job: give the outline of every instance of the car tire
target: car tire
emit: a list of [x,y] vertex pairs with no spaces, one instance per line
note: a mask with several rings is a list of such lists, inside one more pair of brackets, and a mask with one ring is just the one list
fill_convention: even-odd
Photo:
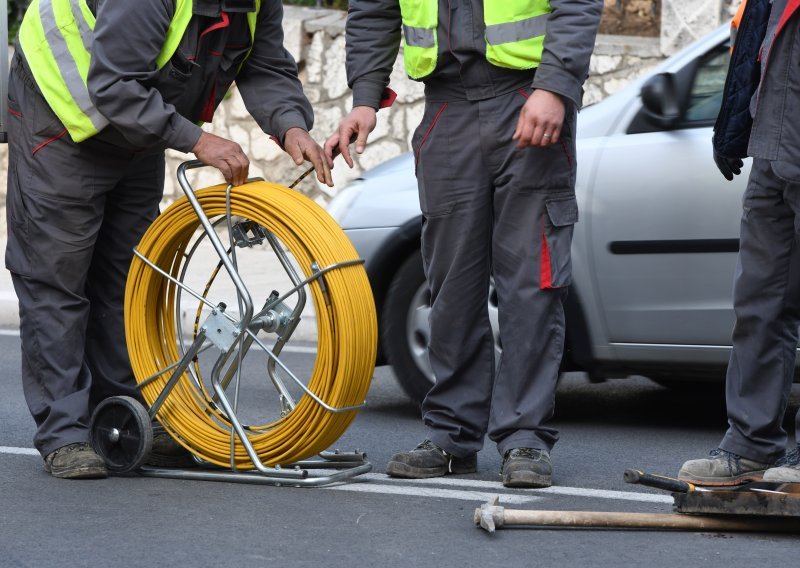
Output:
[[420,251],[415,251],[405,259],[393,278],[386,295],[381,317],[382,343],[388,362],[392,367],[402,390],[415,402],[420,404],[433,384],[434,379],[427,357],[427,348],[429,337],[429,325],[425,325],[430,309],[430,297],[424,273]]

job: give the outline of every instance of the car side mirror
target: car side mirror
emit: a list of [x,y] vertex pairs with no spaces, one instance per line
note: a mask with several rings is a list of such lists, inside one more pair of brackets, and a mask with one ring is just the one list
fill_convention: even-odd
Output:
[[644,111],[648,118],[663,128],[672,128],[677,125],[681,117],[680,107],[674,74],[669,73],[660,73],[647,80],[642,87],[640,93]]

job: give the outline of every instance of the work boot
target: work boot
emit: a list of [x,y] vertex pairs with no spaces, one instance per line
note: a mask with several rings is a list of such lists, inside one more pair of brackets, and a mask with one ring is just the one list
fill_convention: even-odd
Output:
[[464,458],[459,458],[450,454],[429,440],[425,440],[411,451],[398,453],[393,456],[387,466],[386,473],[392,477],[420,479],[443,476],[447,474],[465,474],[477,472],[477,454],[472,454]]
[[100,479],[108,477],[104,461],[97,455],[89,444],[84,442],[70,444],[57,449],[47,455],[44,459],[44,470],[55,478],[70,479]]
[[679,472],[678,479],[700,486],[730,486],[743,484],[752,481],[760,481],[765,472],[771,464],[754,461],[725,450],[718,448],[709,452],[709,457],[704,459],[690,460],[684,463]]
[[800,444],[792,450],[788,452],[781,458],[769,469],[764,473],[763,480],[772,482],[793,483],[800,482]]
[[545,450],[529,448],[515,448],[504,453],[501,474],[504,487],[527,488],[542,488],[552,486],[552,466],[549,452]]
[[196,467],[197,463],[192,454],[177,442],[163,426],[156,422],[153,422],[153,438],[152,447],[150,452],[144,463],[145,465],[154,467],[177,468],[183,468]]

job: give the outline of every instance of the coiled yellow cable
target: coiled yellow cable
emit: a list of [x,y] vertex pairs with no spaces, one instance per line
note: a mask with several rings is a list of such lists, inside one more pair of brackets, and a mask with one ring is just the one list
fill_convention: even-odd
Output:
[[[317,316],[318,334],[317,357],[308,388],[331,407],[340,408],[359,405],[365,400],[374,368],[377,340],[377,327],[373,297],[363,266],[351,265],[331,270],[324,275],[327,295],[317,279],[308,285]],[[333,219],[312,200],[283,186],[266,182],[253,182],[231,189],[231,214],[257,223],[275,235],[295,258],[307,279],[312,275],[312,263],[316,262],[320,268],[358,259],[355,249]],[[177,287],[137,257],[132,264],[127,283],[125,302],[125,320],[128,349],[136,378],[139,383],[180,359],[175,314]],[[332,414],[305,393],[290,412],[275,422],[262,426],[250,426],[250,441],[264,465],[287,464],[313,456],[329,448],[343,433],[355,417],[356,411]],[[159,409],[157,418],[177,441],[203,460],[226,467],[231,465],[231,426],[225,415],[209,400],[208,394],[185,372]],[[185,196],[175,202],[160,215],[145,234],[137,249],[143,256],[177,279],[186,260],[184,254],[200,222]],[[226,185],[219,185],[197,191],[196,195],[208,218],[226,215]],[[141,388],[147,404],[153,404],[172,373],[168,372]],[[250,470],[254,466],[237,436],[233,451],[235,467]]]

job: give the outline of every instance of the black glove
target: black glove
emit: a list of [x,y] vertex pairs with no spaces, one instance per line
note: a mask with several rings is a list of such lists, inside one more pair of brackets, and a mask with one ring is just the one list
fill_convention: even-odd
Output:
[[719,170],[728,181],[732,181],[735,175],[739,175],[743,166],[743,161],[738,158],[731,158],[721,154],[714,149],[713,154],[714,160]]

